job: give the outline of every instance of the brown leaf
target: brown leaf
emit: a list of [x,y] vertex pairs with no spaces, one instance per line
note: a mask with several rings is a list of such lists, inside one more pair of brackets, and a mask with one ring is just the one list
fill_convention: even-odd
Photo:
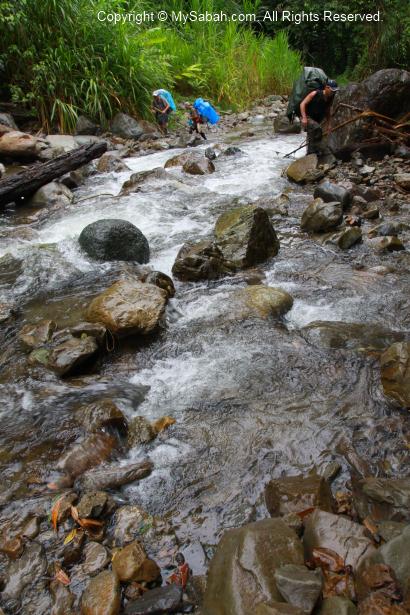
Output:
[[60,569],[56,571],[54,579],[66,586],[70,584],[71,582],[70,578],[69,577],[61,567]]
[[71,506],[71,515],[73,519],[75,522],[79,522],[79,516],[77,508],[75,506]]
[[166,416],[159,418],[153,425],[153,429],[157,434],[164,430],[175,423],[176,421],[177,420],[172,417]]
[[316,566],[328,571],[335,572],[342,572],[345,568],[345,564],[343,558],[335,552],[329,549],[325,548],[314,548],[312,552],[312,559]]
[[298,512],[296,512],[297,516],[298,516],[302,519],[303,519],[310,514],[315,511],[315,507],[311,507],[309,508],[308,508]]
[[55,503],[52,508],[51,515],[51,522],[55,533],[56,531],[57,533],[58,525],[58,517],[61,504],[64,496],[61,496]]
[[85,529],[89,529],[98,528],[102,527],[105,524],[101,521],[100,521],[93,519],[83,518],[85,519],[79,518],[78,517],[78,522],[81,527]]

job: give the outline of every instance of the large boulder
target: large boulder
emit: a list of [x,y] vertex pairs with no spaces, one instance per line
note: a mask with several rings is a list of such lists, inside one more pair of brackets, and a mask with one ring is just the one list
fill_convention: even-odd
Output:
[[102,219],[88,225],[84,228],[79,237],[79,243],[83,250],[91,257],[100,260],[110,261],[114,260],[133,261],[143,264],[148,262],[150,254],[148,241],[141,231],[131,223],[125,220],[119,219]]
[[410,408],[410,342],[398,342],[389,347],[381,356],[380,362],[381,368],[381,381],[385,395],[395,400],[404,408]]
[[318,158],[316,154],[309,154],[292,162],[289,166],[286,171],[287,176],[290,180],[301,184],[315,181],[323,177],[323,172],[318,167]]
[[324,478],[316,474],[312,474],[307,476],[301,475],[285,477],[271,480],[265,487],[265,500],[268,511],[273,517],[290,513],[299,513],[311,508],[318,507],[329,512],[333,510],[334,503],[331,490],[329,485]]
[[88,307],[86,313],[87,321],[102,323],[114,333],[120,336],[135,335],[135,334],[144,335],[151,333],[159,327],[164,315],[167,298],[167,292],[151,284],[144,284],[135,277],[131,276],[127,279],[118,281],[93,300]]
[[246,318],[255,316],[264,319],[271,317],[280,317],[291,309],[293,305],[293,299],[291,295],[281,288],[276,288],[263,285],[251,285],[234,293],[234,297],[243,305],[239,305],[240,315]]
[[9,159],[26,162],[28,161],[32,161],[38,158],[38,155],[41,149],[37,138],[25,133],[18,131],[12,130],[5,133],[0,137],[0,159]]
[[410,478],[381,478],[371,477],[353,481],[353,498],[355,508],[360,519],[364,519],[370,517],[377,521],[383,520],[402,521],[410,522]]
[[352,566],[353,570],[357,568],[362,559],[375,551],[372,541],[367,535],[365,527],[354,522],[344,516],[332,514],[317,508],[313,513],[306,518],[303,539],[306,559],[311,559],[313,555],[313,548],[323,548],[332,550],[340,556],[344,561],[346,566]]
[[135,119],[124,113],[120,112],[116,114],[111,123],[111,132],[115,135],[125,139],[133,139],[137,140],[143,135],[144,131],[143,127]]
[[164,166],[165,169],[174,167],[178,166],[182,166],[194,158],[192,152],[183,152],[181,153],[176,155],[172,157],[167,160]]
[[341,185],[325,180],[316,186],[314,193],[314,198],[321,198],[325,202],[337,202],[341,203],[343,209],[345,209],[351,204],[352,200],[352,195],[350,191],[345,187]]
[[255,612],[257,604],[273,601],[282,601],[283,599],[277,587],[274,575],[276,569],[285,564],[303,564],[303,550],[297,535],[280,519],[268,519],[225,532],[218,546],[209,568],[208,579],[201,615],[249,615]]
[[279,248],[279,242],[273,226],[265,209],[251,205],[246,205],[226,212],[219,217],[216,223],[214,232],[218,244],[221,248],[225,257],[239,267],[248,267],[263,262],[270,257],[277,255]]
[[32,206],[39,207],[52,206],[57,204],[63,206],[67,205],[73,201],[74,196],[70,189],[63,184],[56,182],[51,182],[38,189],[30,199],[28,203]]
[[202,240],[196,243],[192,242],[185,243],[180,249],[178,253],[172,269],[172,274],[177,278],[184,281],[196,281],[204,279],[214,279],[226,275],[230,275],[234,272],[235,268],[232,263],[228,262],[219,248],[215,243],[207,240]]
[[[410,97],[410,72],[398,69],[383,69],[373,74],[362,82],[349,84],[337,93],[333,105],[332,126],[340,125],[353,117],[358,113],[355,109],[370,110],[394,118],[399,118],[408,112],[408,101]],[[363,143],[360,150],[367,152],[364,142],[372,136],[372,126],[367,119],[363,118],[347,124],[329,134],[328,143],[333,152],[340,157],[344,157],[350,153],[350,145]],[[390,146],[386,140],[386,146],[380,153],[381,156],[390,151]]]
[[190,159],[185,162],[182,167],[184,172],[189,174],[196,175],[203,175],[212,173],[216,170],[213,162],[206,157],[202,156],[194,159]]
[[119,580],[115,573],[107,570],[102,572],[92,579],[87,586],[82,596],[81,603],[81,615],[118,615],[120,611],[121,599],[121,594]]
[[315,198],[302,213],[301,226],[302,230],[310,232],[324,232],[336,227],[342,222],[343,216],[342,207],[339,202],[325,202],[320,198]]

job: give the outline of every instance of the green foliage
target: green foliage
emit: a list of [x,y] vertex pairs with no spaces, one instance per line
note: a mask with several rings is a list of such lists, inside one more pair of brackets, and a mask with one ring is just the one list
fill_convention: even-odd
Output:
[[[158,10],[155,0],[9,0],[0,4],[0,25],[2,32],[0,43],[0,61],[4,65],[3,92],[15,101],[35,106],[44,127],[49,130],[52,124],[58,124],[61,131],[71,131],[80,112],[104,124],[119,109],[137,116],[148,116],[152,90],[162,86],[188,96],[202,95],[222,104],[242,108],[252,99],[271,92],[286,93],[300,69],[300,55],[290,49],[284,32],[274,39],[254,32],[250,27],[231,22],[188,22],[185,26],[180,23],[146,22],[140,25],[130,22],[112,24],[97,20],[98,11],[125,13]],[[229,10],[253,12],[258,3],[248,0],[238,6],[217,0],[169,0],[161,4],[161,8],[168,11],[229,12]]]

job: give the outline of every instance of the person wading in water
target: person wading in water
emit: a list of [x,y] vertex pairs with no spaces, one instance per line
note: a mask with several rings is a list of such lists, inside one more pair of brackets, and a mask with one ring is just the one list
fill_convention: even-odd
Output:
[[323,133],[321,125],[324,119],[329,123],[331,107],[335,93],[338,89],[337,82],[329,79],[323,89],[318,89],[311,92],[304,98],[300,104],[300,112],[299,114],[303,128],[307,131],[307,154],[325,154],[327,151],[327,147],[323,142]]
[[154,113],[161,132],[165,135],[169,134],[168,133],[167,125],[168,125],[169,116],[172,111],[171,107],[167,100],[161,95],[159,91],[153,91],[153,100],[151,110]]

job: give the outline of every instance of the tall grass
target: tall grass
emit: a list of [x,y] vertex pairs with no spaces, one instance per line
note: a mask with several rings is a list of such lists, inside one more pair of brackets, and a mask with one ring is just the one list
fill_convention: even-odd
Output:
[[[4,0],[0,5],[0,62],[5,67],[2,82],[6,84],[13,99],[36,108],[44,128],[50,130],[54,124],[63,132],[72,130],[80,112],[103,124],[119,109],[139,117],[147,117],[153,88],[164,87],[184,96],[203,95],[221,104],[242,108],[252,100],[270,92],[285,93],[300,69],[300,55],[290,49],[284,32],[272,39],[257,34],[248,26],[241,26],[234,22],[191,22],[186,25],[150,23],[139,26],[129,22],[113,25],[97,20],[97,11],[138,13],[159,9],[154,0]],[[228,11],[228,5],[220,0],[169,0],[161,4],[161,9],[206,12]],[[257,3],[246,0],[245,10],[249,11]],[[236,7],[237,12],[244,10],[242,5]]]

